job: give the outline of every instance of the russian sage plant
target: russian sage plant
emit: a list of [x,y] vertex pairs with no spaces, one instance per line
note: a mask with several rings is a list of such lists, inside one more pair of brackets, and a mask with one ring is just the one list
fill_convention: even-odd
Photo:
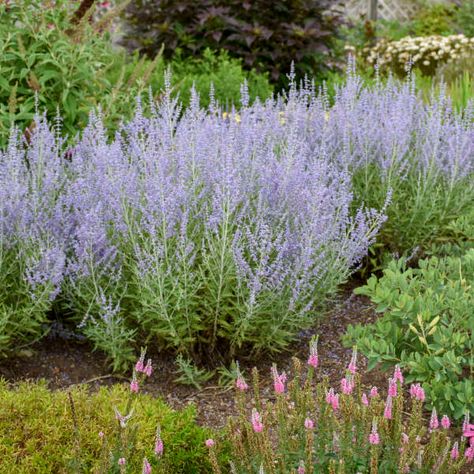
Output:
[[[189,108],[183,109],[172,95],[169,76],[160,101],[143,108],[139,99],[134,118],[120,127],[113,140],[108,139],[100,111],[92,115],[89,124],[69,148],[39,119],[29,147],[13,134],[8,149],[1,154],[2,190],[12,188],[2,204],[2,248],[22,256],[26,268],[47,267],[49,273],[40,280],[51,285],[48,296],[57,296],[58,307],[73,315],[96,346],[115,358],[115,369],[131,358],[130,343],[135,339],[176,350],[188,358],[215,352],[231,357],[238,352],[254,353],[266,350],[281,350],[321,313],[338,287],[358,266],[381,229],[379,244],[391,251],[407,252],[444,236],[452,221],[461,219],[474,202],[473,158],[474,154],[473,107],[456,114],[443,94],[425,105],[410,82],[364,86],[350,69],[345,86],[338,88],[332,105],[325,90],[318,92],[310,82],[299,88],[292,83],[286,95],[250,104],[248,90],[243,86],[240,109],[224,109],[211,96],[209,108],[203,110],[193,90]],[[39,278],[24,280],[21,265],[9,265],[14,271],[15,291]]]
[[410,254],[415,247],[427,248],[434,240],[448,236],[446,230],[452,221],[469,212],[474,201],[474,149],[473,104],[459,113],[454,112],[450,101],[443,89],[426,104],[420,98],[414,86],[414,81],[399,82],[391,81],[384,85],[379,80],[372,87],[365,87],[357,76],[349,72],[346,85],[338,91],[328,121],[327,133],[333,136],[325,141],[333,145],[332,154],[342,169],[348,169],[352,177],[355,202],[373,206],[380,206],[390,192],[391,199],[387,211],[387,218],[378,239],[385,251]]
[[71,166],[73,181],[68,200],[77,213],[73,262],[77,262],[80,274],[72,278],[71,288],[84,285],[81,307],[89,314],[101,293],[121,304],[126,323],[139,327],[146,339],[191,355],[219,351],[230,355],[243,348],[253,351],[282,349],[305,327],[313,322],[316,314],[364,256],[383,219],[383,213],[361,208],[351,215],[352,196],[350,176],[321,154],[315,154],[300,134],[298,120],[282,124],[281,107],[297,107],[305,98],[297,96],[287,102],[270,100],[250,106],[244,101],[240,111],[224,115],[214,101],[208,110],[202,110],[195,92],[189,108],[182,112],[168,90],[161,103],[153,107],[151,115],[145,117],[139,105],[135,118],[123,127],[112,143],[108,144],[98,119],[92,121],[72,155]]
[[18,349],[40,338],[46,331],[47,314],[60,289],[66,261],[64,228],[67,224],[67,216],[61,204],[62,193],[66,177],[61,163],[60,140],[41,117],[36,117],[36,127],[31,136],[31,146],[24,140],[19,140],[17,131],[12,130],[8,148],[0,153],[0,354],[14,348]]

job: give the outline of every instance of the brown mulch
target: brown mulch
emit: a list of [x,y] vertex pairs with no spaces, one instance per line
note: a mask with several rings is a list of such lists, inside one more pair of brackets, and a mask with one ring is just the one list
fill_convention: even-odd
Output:
[[[46,339],[27,350],[20,356],[0,362],[0,376],[11,382],[46,379],[50,388],[54,389],[65,388],[74,384],[87,383],[93,388],[124,381],[124,378],[110,374],[103,354],[91,350],[91,346],[87,343],[59,336]],[[320,366],[317,371],[320,377],[327,376],[331,385],[338,389],[340,380],[351,357],[351,349],[343,348],[340,339],[349,324],[360,323],[370,323],[376,318],[369,301],[364,297],[354,295],[349,287],[341,295],[328,315],[313,328],[301,333],[298,341],[286,353],[271,357],[267,357],[251,362],[241,362],[241,369],[248,374],[253,366],[257,366],[261,374],[263,398],[273,398],[270,374],[271,363],[277,363],[279,370],[291,371],[291,357],[295,356],[306,361],[309,341],[314,334],[319,334]],[[197,407],[199,423],[213,427],[224,426],[226,418],[234,413],[234,397],[233,390],[227,390],[217,384],[217,377],[205,384],[201,390],[176,383],[176,368],[174,357],[168,353],[150,353],[155,369],[153,374],[144,388],[145,392],[164,398],[173,408],[180,408],[189,403],[194,403]],[[386,386],[386,376],[376,371],[365,373],[365,360],[360,356],[358,365],[364,374],[363,383],[369,387],[373,385]]]

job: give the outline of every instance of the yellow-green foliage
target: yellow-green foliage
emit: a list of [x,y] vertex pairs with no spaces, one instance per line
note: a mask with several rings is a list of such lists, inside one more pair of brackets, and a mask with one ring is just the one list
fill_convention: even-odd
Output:
[[[112,440],[118,424],[114,416],[113,406],[124,412],[129,388],[121,384],[92,393],[86,386],[79,386],[70,390],[77,415],[79,447],[74,436],[74,425],[67,391],[50,391],[45,384],[22,383],[12,388],[5,382],[0,380],[0,473],[30,474],[37,473],[66,473],[75,472],[72,466],[75,458],[80,459],[80,467],[77,472],[95,472],[99,470],[102,444],[98,432],[105,432],[105,438]],[[211,436],[210,430],[195,425],[195,409],[191,406],[178,412],[171,409],[162,401],[147,395],[140,395],[135,399],[133,416],[129,423],[137,426],[135,450],[127,460],[127,472],[141,472],[143,456],[147,456],[153,467],[153,472],[172,473],[191,473],[210,472],[204,440]],[[161,424],[161,434],[164,444],[164,457],[157,461],[153,453],[157,423]]]

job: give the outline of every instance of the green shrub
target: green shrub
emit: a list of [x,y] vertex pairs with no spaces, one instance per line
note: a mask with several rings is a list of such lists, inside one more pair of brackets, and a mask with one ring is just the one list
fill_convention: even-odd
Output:
[[364,48],[362,52],[368,63],[372,65],[377,64],[382,71],[394,73],[402,77],[406,76],[407,63],[411,62],[413,68],[418,70],[424,75],[432,76],[436,74],[438,68],[446,63],[457,62],[474,55],[474,38],[468,38],[461,34],[447,36],[433,35],[429,36],[405,37],[397,41],[381,40],[373,47]]
[[243,59],[245,66],[269,72],[272,80],[285,82],[285,75],[290,69],[291,62],[294,61],[297,73],[313,76],[327,69],[329,50],[333,37],[337,35],[337,28],[341,22],[341,16],[335,7],[341,2],[331,2],[327,0],[279,1],[260,0],[243,2],[236,0],[208,0],[197,2],[189,0],[177,2],[168,0],[134,0],[128,8],[126,17],[129,23],[128,35],[126,42],[130,48],[138,48],[152,57],[165,43],[165,56],[171,58],[177,48],[181,49],[185,57],[202,54],[206,48],[228,50],[232,56]]
[[253,71],[244,72],[239,61],[228,57],[224,52],[216,56],[208,51],[203,51],[203,57],[186,61],[178,56],[168,64],[159,53],[153,60],[128,55],[124,50],[113,47],[109,32],[102,31],[104,25],[99,19],[90,23],[85,19],[76,25],[72,21],[75,4],[70,0],[58,0],[53,6],[38,0],[27,0],[0,5],[0,125],[0,145],[6,144],[13,123],[23,131],[32,123],[36,108],[47,113],[49,120],[61,114],[63,130],[73,137],[87,123],[90,112],[100,106],[106,124],[113,133],[119,123],[131,115],[138,95],[148,95],[150,85],[157,97],[164,84],[164,72],[170,65],[174,71],[175,90],[180,92],[185,103],[189,102],[189,90],[193,82],[205,105],[209,100],[210,83],[214,83],[215,98],[224,104],[238,101],[242,81],[247,80],[252,89],[252,99],[257,95],[264,99],[273,93],[266,76],[257,74]]
[[28,0],[0,5],[0,68],[2,72],[0,80],[0,133],[4,142],[13,122],[23,130],[32,123],[35,111],[35,101],[41,110],[45,109],[50,117],[54,117],[59,109],[63,118],[63,125],[68,132],[74,135],[77,127],[86,124],[89,110],[97,104],[110,85],[103,73],[109,65],[114,56],[107,40],[94,33],[88,24],[79,24],[74,32],[66,33],[73,26],[69,20],[71,13],[71,2],[67,0],[59,0],[54,7],[39,0]]
[[[130,391],[123,385],[116,385],[110,388],[103,388],[91,394],[84,385],[67,390],[53,391],[48,390],[45,383],[22,383],[12,388],[0,380],[0,473],[14,472],[19,474],[42,473],[99,472],[118,472],[118,466],[109,471],[101,470],[102,452],[103,448],[99,432],[104,433],[104,439],[112,438],[117,428],[113,407],[124,413],[123,401]],[[131,422],[137,427],[135,449],[127,460],[127,472],[141,472],[143,456],[147,457],[153,467],[153,472],[170,473],[206,473],[211,470],[207,459],[204,440],[212,434],[210,430],[197,426],[195,422],[195,408],[190,406],[179,412],[173,411],[162,401],[147,395],[137,395]],[[157,424],[161,425],[161,436],[164,446],[163,456],[157,459],[153,452]],[[68,393],[72,395],[77,424],[77,437],[74,433],[74,423]],[[78,468],[77,459],[81,462]]]
[[454,33],[453,26],[453,18],[455,10],[454,4],[446,2],[447,3],[435,3],[425,2],[417,11],[414,17],[410,22],[409,28],[412,35],[417,36],[446,35],[450,35]]
[[428,255],[434,255],[439,257],[454,256],[461,256],[470,249],[474,249],[474,207],[472,207],[471,212],[459,217],[451,222],[446,228],[444,237],[435,239],[433,243],[425,252]]
[[[159,54],[152,71],[148,73],[144,72],[150,68],[151,61],[136,54],[129,56],[121,55],[121,63],[117,62],[107,75],[112,83],[134,76],[138,78],[146,74],[148,84],[157,98],[165,86],[165,72],[170,67],[172,75],[173,94],[178,95],[184,106],[190,105],[191,91],[193,85],[200,96],[200,104],[204,107],[209,106],[211,86],[213,86],[214,98],[224,106],[239,105],[241,86],[246,80],[249,87],[250,99],[252,103],[257,96],[263,101],[272,95],[273,89],[269,82],[266,74],[257,74],[254,70],[244,71],[240,60],[230,57],[226,50],[215,54],[209,49],[205,49],[201,57],[186,58],[178,51],[168,62]],[[136,98],[124,91],[121,96],[116,97],[116,101],[129,103]],[[120,109],[115,118],[114,123],[119,122]]]
[[455,11],[453,20],[456,28],[467,36],[474,37],[474,0],[463,0]]
[[461,257],[431,258],[419,261],[419,269],[407,268],[404,260],[394,261],[385,269],[381,278],[372,275],[366,285],[356,290],[357,294],[368,295],[376,306],[376,311],[385,314],[372,325],[349,327],[345,340],[349,344],[355,344],[369,358],[369,367],[373,368],[379,362],[385,367],[399,363],[410,372],[406,380],[422,382],[427,391],[431,406],[460,418],[467,409],[474,415],[474,333],[474,309],[474,250],[470,249]]

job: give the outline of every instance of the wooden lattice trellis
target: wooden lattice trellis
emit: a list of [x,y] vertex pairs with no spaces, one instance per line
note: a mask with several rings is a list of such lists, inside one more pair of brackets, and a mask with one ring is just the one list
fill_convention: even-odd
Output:
[[[377,18],[381,19],[405,21],[410,19],[416,11],[417,7],[417,2],[413,0],[377,0]],[[353,19],[366,18],[370,18],[371,4],[374,4],[373,0],[349,0],[345,2],[345,13],[347,17]],[[438,3],[444,0],[430,0],[434,3]]]

